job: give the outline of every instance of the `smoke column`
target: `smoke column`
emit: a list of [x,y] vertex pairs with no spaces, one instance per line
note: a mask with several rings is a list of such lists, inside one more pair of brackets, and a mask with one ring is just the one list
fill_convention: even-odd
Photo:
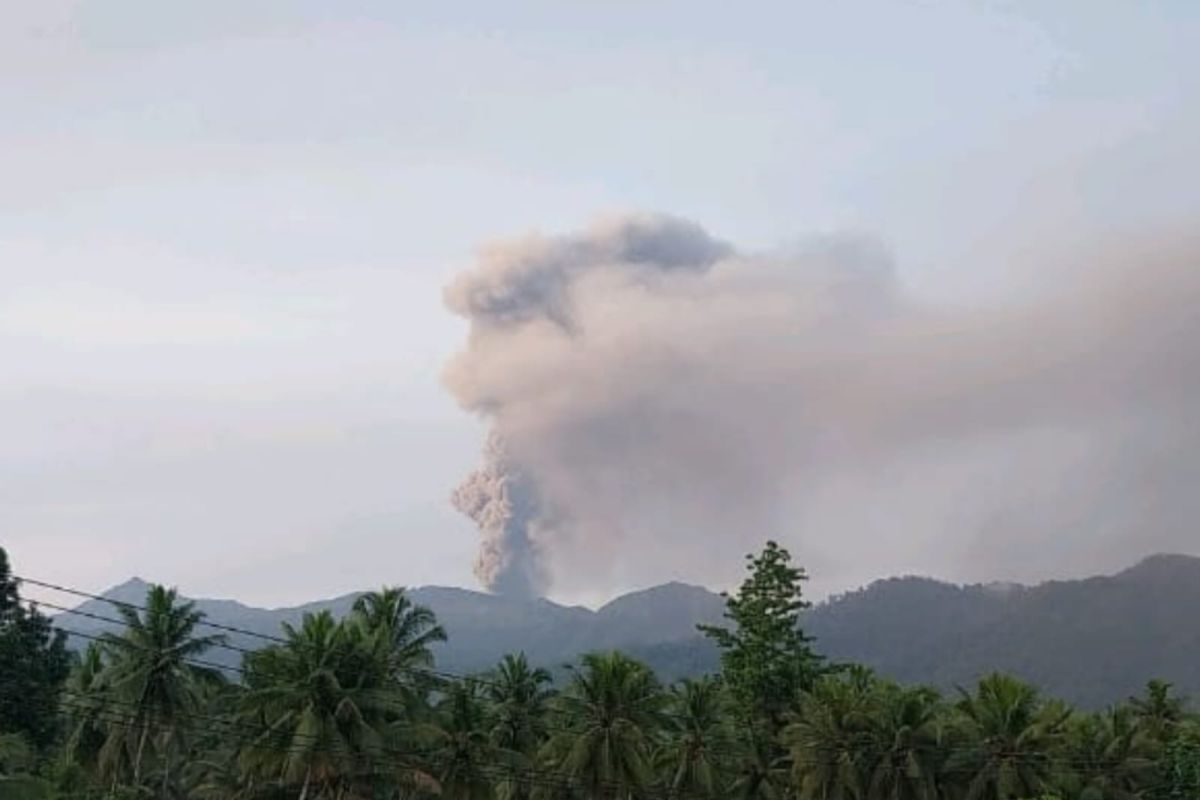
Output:
[[482,540],[475,568],[476,575],[484,586],[499,593],[534,596],[544,591],[545,581],[535,543],[536,531],[541,515],[534,487],[518,466],[505,453],[502,439],[494,432],[489,436],[483,452],[483,465],[471,474],[452,495],[453,505],[477,524],[481,532]]
[[[446,292],[449,306],[472,321],[472,345],[487,348],[491,338],[502,338],[515,329],[546,326],[567,339],[577,334],[569,306],[572,281],[598,265],[611,265],[629,274],[704,268],[729,252],[726,246],[712,240],[696,226],[679,220],[656,217],[637,217],[597,225],[590,235],[556,240],[533,238],[511,245],[495,247],[485,253],[480,270],[455,284]],[[452,495],[452,504],[478,524],[483,539],[474,572],[486,588],[501,593],[535,595],[546,589],[545,570],[539,558],[538,530],[547,528],[548,510],[540,504],[537,490],[526,472],[508,451],[499,425],[486,441],[482,464]],[[469,405],[480,410],[488,404],[477,397]]]
[[536,595],[555,585],[584,590],[643,584],[672,577],[723,583],[736,576],[741,554],[770,535],[788,541],[830,589],[869,576],[910,570],[959,578],[1030,578],[1120,566],[1149,551],[1197,549],[1200,365],[1200,271],[1194,237],[1165,237],[1098,248],[1035,270],[1033,289],[973,309],[932,307],[907,295],[885,247],[861,236],[818,239],[784,254],[741,254],[689,221],[646,215],[605,220],[575,235],[530,237],[492,246],[446,292],[447,305],[471,322],[466,348],[448,365],[444,381],[463,407],[486,418],[492,426],[482,465],[454,495],[455,505],[478,523],[484,538],[476,573],[494,591]]

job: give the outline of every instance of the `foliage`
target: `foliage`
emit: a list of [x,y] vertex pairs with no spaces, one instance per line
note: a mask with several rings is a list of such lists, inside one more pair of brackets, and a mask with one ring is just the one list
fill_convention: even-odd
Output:
[[47,618],[35,608],[27,607],[22,603],[17,583],[12,579],[6,552],[0,547],[0,695],[0,733],[21,733],[33,748],[44,748],[53,743],[58,734],[60,691],[69,671],[69,661],[64,634],[53,630]]
[[670,690],[669,714],[664,715],[665,729],[658,751],[656,762],[668,793],[673,796],[704,798],[723,797],[728,786],[735,757],[736,741],[724,685],[715,677],[703,677],[695,680],[685,680]]
[[103,677],[104,699],[120,708],[121,724],[110,724],[108,738],[102,749],[102,760],[118,769],[123,762],[128,762],[131,784],[140,787],[146,756],[150,750],[157,757],[164,787],[170,783],[170,763],[185,745],[186,734],[193,728],[188,723],[200,710],[204,683],[218,683],[222,678],[214,670],[196,664],[195,659],[213,646],[224,641],[220,635],[197,635],[196,630],[203,617],[190,602],[180,602],[175,590],[156,585],[147,593],[144,612],[126,605],[116,607],[126,625],[122,634],[104,636],[103,647],[108,657]]
[[770,540],[761,554],[747,556],[749,574],[735,596],[727,596],[726,617],[734,624],[732,629],[716,626],[700,626],[700,630],[721,648],[722,672],[732,692],[742,705],[755,715],[774,723],[780,721],[800,690],[810,688],[824,670],[821,657],[811,648],[812,639],[801,628],[801,613],[810,606],[802,597],[802,584],[808,578],[803,568],[792,565],[787,550]]
[[[118,606],[125,628],[75,657],[59,712],[47,727],[0,733],[0,799],[9,800],[320,800],[708,800],[719,797],[777,800],[1192,800],[1200,796],[1200,721],[1167,683],[1151,681],[1142,695],[1098,714],[1076,711],[1011,675],[990,674],[949,700],[932,688],[894,684],[858,666],[829,670],[799,626],[801,570],[790,565],[787,553],[773,544],[751,562],[751,576],[728,604],[733,629],[708,629],[725,654],[723,673],[664,686],[645,664],[619,652],[591,653],[570,669],[562,686],[522,654],[506,656],[492,671],[458,680],[434,672],[433,646],[446,637],[433,615],[395,588],[364,595],[342,620],[322,611],[283,628],[278,643],[244,655],[241,672],[223,679],[206,665],[206,652],[227,644],[206,632],[203,616],[169,589],[151,586],[139,607]],[[20,607],[15,585],[0,581],[0,608],[11,617]],[[42,746],[33,737],[40,731],[55,734]]]
[[651,758],[663,720],[662,713],[666,698],[657,680],[647,667],[618,652],[587,654],[559,698],[555,715],[559,728],[549,739],[544,751],[547,761],[568,780],[582,785],[590,797],[616,800],[646,789],[652,784]]
[[959,703],[957,751],[948,761],[947,770],[960,773],[968,800],[1005,800],[1038,796],[1054,788],[1054,778],[1057,770],[1056,757],[1072,712],[1068,707],[1056,702],[1044,703],[1036,688],[1008,675],[994,673],[982,679],[974,693],[963,692]]

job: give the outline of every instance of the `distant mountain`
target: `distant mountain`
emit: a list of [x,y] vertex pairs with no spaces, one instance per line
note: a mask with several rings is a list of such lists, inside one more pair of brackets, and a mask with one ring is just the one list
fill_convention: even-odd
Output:
[[1157,676],[1200,699],[1200,558],[1176,555],[1153,556],[1119,574],[1072,581],[1052,581],[1034,587],[982,585],[960,587],[916,577],[878,581],[865,589],[835,598],[811,612],[808,627],[822,650],[840,659],[863,662],[903,682],[928,682],[943,686],[965,685],[992,669],[1012,672],[1032,681],[1051,693],[1086,706],[1098,707],[1141,691],[1147,679]]
[[[599,649],[622,649],[645,659],[669,679],[707,670],[716,660],[696,631],[696,623],[718,621],[723,614],[723,599],[703,587],[672,583],[618,597],[598,610],[560,605],[545,599],[524,599],[446,587],[422,587],[409,590],[413,602],[430,607],[449,634],[449,641],[436,646],[438,669],[456,672],[471,672],[489,668],[505,653],[523,650],[537,663],[554,668],[573,661],[583,652]],[[298,624],[305,613],[328,609],[337,617],[350,611],[357,593],[289,608],[261,609],[229,600],[195,599],[197,608],[206,614],[207,621],[251,632],[226,634],[230,645],[251,650],[266,643],[252,634],[279,636],[282,623]],[[58,623],[72,631],[92,636],[119,627],[100,618],[118,616],[111,603],[92,599],[76,608],[81,614],[61,614]],[[141,605],[150,585],[136,577],[104,593],[106,599]],[[204,659],[233,666],[240,663],[240,653],[227,649],[213,649]],[[75,637],[75,644],[86,644],[85,637]]]
[[[820,650],[836,661],[859,661],[901,681],[932,683],[946,688],[972,683],[978,676],[995,669],[1011,671],[1037,683],[1048,692],[1087,706],[1100,706],[1138,692],[1151,676],[1168,680],[1200,697],[1200,558],[1166,555],[1152,557],[1119,574],[1074,581],[1053,581],[1033,587],[1000,583],[962,586],[919,577],[891,578],[829,600],[808,612],[806,625]],[[597,610],[444,587],[413,588],[412,599],[433,609],[451,637],[437,649],[438,667],[453,672],[479,671],[492,665],[503,653],[523,650],[537,663],[556,668],[591,649],[622,649],[650,664],[667,680],[716,669],[718,653],[695,630],[696,624],[721,621],[724,605],[720,596],[700,587],[674,582],[621,596]],[[355,594],[293,608],[263,610],[227,600],[196,600],[211,621],[270,635],[278,634],[281,622],[298,622],[304,612],[327,608],[339,616],[350,610]],[[107,598],[136,603],[143,599],[148,585],[136,578],[105,593]],[[74,614],[60,621],[74,630],[94,634],[112,625]],[[78,610],[102,616],[115,616],[109,603],[89,601]],[[243,647],[260,647],[261,639],[233,634],[230,643]],[[233,665],[239,661],[237,652],[214,651],[207,657]]]

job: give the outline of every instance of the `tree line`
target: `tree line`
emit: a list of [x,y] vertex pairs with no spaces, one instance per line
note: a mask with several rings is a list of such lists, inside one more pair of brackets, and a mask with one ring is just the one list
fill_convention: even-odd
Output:
[[326,612],[307,615],[262,649],[244,651],[241,669],[229,670],[203,658],[211,649],[235,647],[172,589],[154,585],[138,606],[113,603],[123,625],[75,654],[54,622],[23,601],[0,549],[0,800],[372,800],[439,797],[451,800],[627,800],[740,798],[770,800],[1133,800],[1200,799],[1200,719],[1167,684],[1151,680],[1144,694],[1098,713],[1075,709],[1011,675],[992,674],[953,694],[893,683],[860,666],[828,663],[800,626],[805,572],[774,542],[748,558],[748,576],[727,600],[726,625],[701,627],[722,651],[720,673],[664,685],[648,667],[617,651],[586,654],[559,679],[521,654],[507,655],[487,674],[459,677],[437,672],[433,646],[447,637],[432,613],[393,587],[362,595],[342,620]]

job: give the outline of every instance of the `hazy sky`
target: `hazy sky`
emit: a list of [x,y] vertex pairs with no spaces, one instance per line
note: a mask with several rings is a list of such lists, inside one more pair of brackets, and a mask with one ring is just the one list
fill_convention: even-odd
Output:
[[[475,527],[451,508],[448,493],[476,463],[484,426],[458,408],[438,382],[445,360],[461,347],[467,326],[444,309],[441,291],[481,244],[527,231],[572,231],[600,213],[653,209],[683,216],[747,250],[841,230],[866,233],[888,246],[907,287],[941,303],[976,304],[1027,279],[1027,263],[1102,235],[1187,225],[1200,213],[1200,8],[1192,2],[1033,2],[585,3],[203,2],[0,0],[0,537],[22,573],[96,589],[136,574],[196,593],[283,604],[384,582],[474,585]],[[837,590],[890,570],[915,568],[956,579],[1041,577],[1064,564],[1031,563],[1024,574],[992,575],[985,560],[967,564],[832,563],[820,586]],[[718,584],[738,574],[683,574],[664,560],[660,576]],[[559,583],[555,597],[593,602],[603,595]]]

